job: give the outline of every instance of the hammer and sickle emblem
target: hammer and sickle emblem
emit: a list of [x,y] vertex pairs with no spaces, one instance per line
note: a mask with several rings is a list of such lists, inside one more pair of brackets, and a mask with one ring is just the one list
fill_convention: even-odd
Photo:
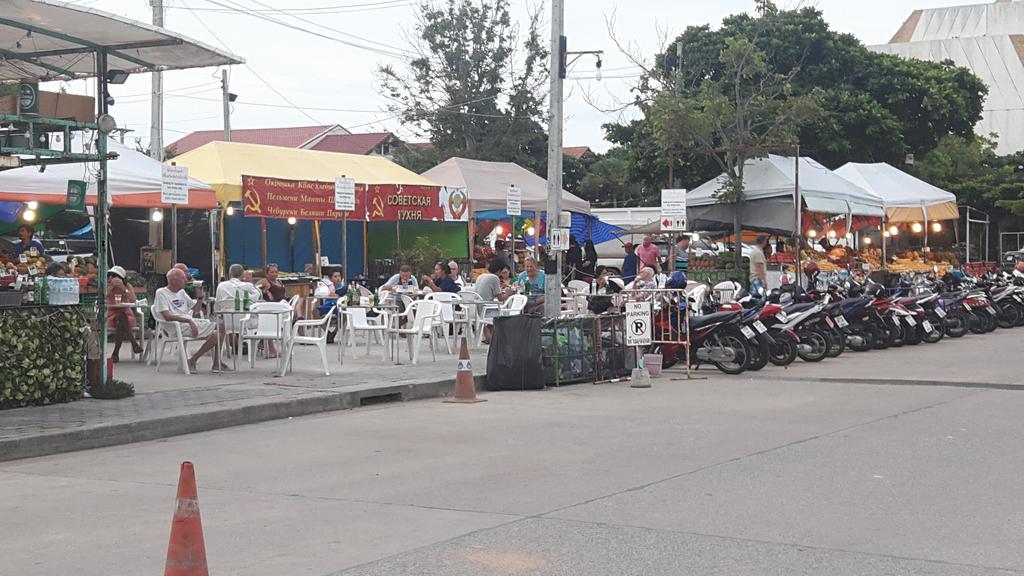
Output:
[[384,206],[383,199],[379,196],[375,196],[373,199],[373,208],[372,217],[377,218],[384,218]]
[[254,191],[255,181],[254,177],[246,177],[245,186],[246,189],[244,194],[245,206],[244,210],[247,212],[261,212],[261,205],[260,196]]

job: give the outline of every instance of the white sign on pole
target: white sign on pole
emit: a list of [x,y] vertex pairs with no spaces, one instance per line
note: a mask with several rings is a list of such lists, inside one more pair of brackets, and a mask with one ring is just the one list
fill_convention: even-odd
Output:
[[521,216],[522,212],[522,191],[514,184],[510,184],[507,189],[506,200],[506,211],[509,216]]
[[161,202],[167,204],[188,204],[189,191],[188,188],[188,179],[189,171],[187,166],[163,165],[162,169],[161,192]]
[[686,203],[686,189],[663,189],[661,193],[661,217],[660,222],[662,231],[679,231],[686,230],[687,226],[686,218],[687,214]]
[[569,229],[561,228],[552,228],[550,234],[549,240],[551,249],[555,251],[566,251],[569,247]]
[[626,302],[625,310],[626,342],[627,346],[649,346],[652,342],[652,332],[651,327],[652,319],[650,302]]
[[340,211],[354,211],[356,202],[355,189],[355,180],[351,178],[338,177],[335,182],[335,210]]

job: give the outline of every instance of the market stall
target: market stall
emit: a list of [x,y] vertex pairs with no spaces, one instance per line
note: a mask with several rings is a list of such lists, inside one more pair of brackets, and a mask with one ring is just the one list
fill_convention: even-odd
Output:
[[931,246],[937,238],[945,238],[947,247],[956,231],[955,225],[946,230],[944,222],[959,220],[959,210],[955,195],[945,191],[885,163],[865,164],[849,163],[836,170],[837,174],[854,184],[881,197],[885,211],[882,239],[882,252],[888,256],[888,245],[896,243],[894,237],[920,237],[919,251],[912,246],[907,250],[893,253],[895,260],[890,263],[903,271],[927,271],[934,268],[933,263],[949,265],[955,257],[950,251],[934,251]]
[[[439,196],[440,188],[432,181],[403,168],[383,157],[348,154],[228,142],[212,142],[175,158],[176,163],[189,167],[190,174],[211,185],[223,210],[222,261],[240,263],[251,268],[263,268],[269,262],[277,263],[282,270],[301,273],[308,265],[319,266],[319,256],[325,256],[332,262],[347,264],[346,275],[352,277],[365,272],[368,259],[390,257],[395,248],[413,242],[426,226],[447,244],[456,244],[448,237],[459,238],[458,246],[466,246],[466,226],[450,222],[444,215],[450,200]],[[363,199],[353,211],[334,211],[334,181],[342,176],[356,180],[360,188],[359,199],[369,192],[380,191],[367,202]],[[418,186],[432,187],[428,206],[409,207],[395,200],[403,191]],[[268,187],[287,192],[293,200],[275,204]],[[259,197],[257,188],[265,190],[265,195]]]

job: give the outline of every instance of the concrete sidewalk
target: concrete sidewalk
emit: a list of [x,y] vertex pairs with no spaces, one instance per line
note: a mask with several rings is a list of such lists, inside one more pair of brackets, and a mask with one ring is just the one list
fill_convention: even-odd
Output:
[[[275,360],[258,360],[254,370],[240,357],[238,373],[211,374],[209,359],[200,362],[201,373],[187,376],[177,370],[176,363],[166,364],[160,370],[129,359],[122,349],[122,362],[115,366],[115,376],[136,386],[136,397],[120,400],[89,399],[63,404],[0,411],[0,461],[130,443],[271,420],[390,402],[441,397],[452,393],[458,354],[449,355],[442,349],[434,363],[425,344],[418,365],[396,365],[380,357],[380,349],[375,347],[373,356],[365,357],[365,347],[349,348],[342,367],[336,361],[336,348],[329,348],[331,376],[320,373],[320,358],[313,349],[301,349],[296,354],[293,371],[284,377],[273,376]],[[487,348],[471,349],[474,373],[478,380],[485,373]]]

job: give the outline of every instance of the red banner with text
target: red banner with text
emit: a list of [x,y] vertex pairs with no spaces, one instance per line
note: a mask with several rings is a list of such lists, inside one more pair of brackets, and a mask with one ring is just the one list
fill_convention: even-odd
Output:
[[[246,216],[288,219],[293,217],[299,220],[342,220],[344,212],[335,210],[335,182],[291,180],[275,178],[243,175],[243,209]],[[348,220],[361,221],[366,219],[365,185],[356,184],[356,209],[348,213]]]
[[395,185],[391,184],[379,185],[374,184],[367,187],[367,216],[369,221],[446,221],[445,212],[439,200],[439,186],[409,185]]

